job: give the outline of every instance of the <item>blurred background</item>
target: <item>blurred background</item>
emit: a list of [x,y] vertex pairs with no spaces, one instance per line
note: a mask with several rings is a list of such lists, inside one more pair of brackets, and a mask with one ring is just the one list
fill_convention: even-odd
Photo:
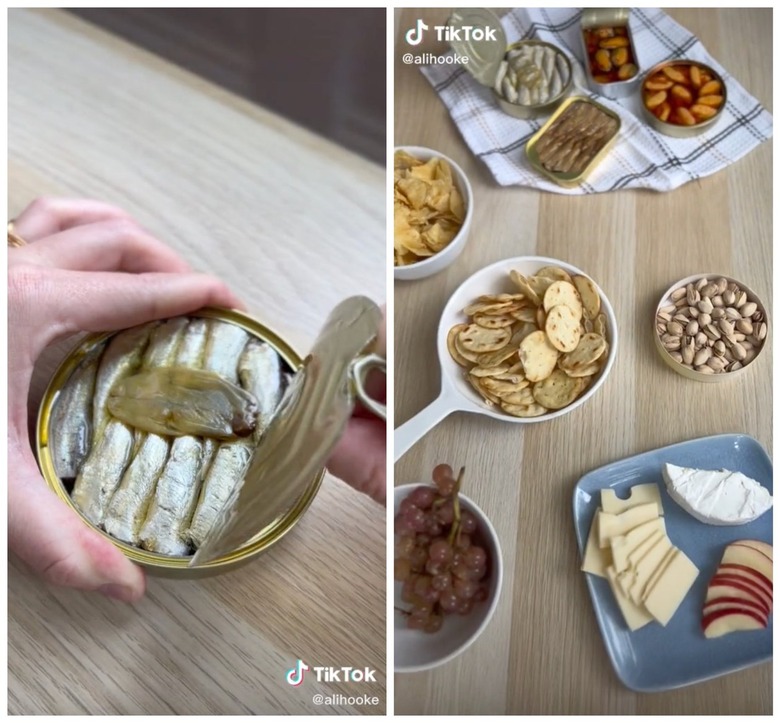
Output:
[[[385,9],[233,9],[121,8],[115,9],[81,8],[71,12],[215,83],[265,107],[378,163],[385,164],[386,112],[386,13]],[[300,50],[290,59],[291,46]]]

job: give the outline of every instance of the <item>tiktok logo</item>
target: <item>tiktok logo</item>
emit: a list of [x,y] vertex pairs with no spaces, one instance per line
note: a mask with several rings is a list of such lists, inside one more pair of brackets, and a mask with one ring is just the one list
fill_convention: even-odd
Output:
[[295,687],[301,685],[304,679],[304,673],[309,670],[309,666],[299,659],[296,663],[294,667],[287,672],[286,679],[289,684]]
[[418,19],[416,28],[413,28],[407,31],[406,36],[406,42],[411,45],[417,45],[423,41],[423,31],[429,29],[427,25],[420,19]]

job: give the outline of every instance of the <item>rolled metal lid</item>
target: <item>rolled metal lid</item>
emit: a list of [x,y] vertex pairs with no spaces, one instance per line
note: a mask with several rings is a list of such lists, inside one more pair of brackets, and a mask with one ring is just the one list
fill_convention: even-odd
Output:
[[345,428],[358,397],[375,415],[384,416],[384,407],[368,397],[363,388],[364,377],[372,367],[384,368],[384,360],[371,352],[379,331],[382,315],[378,305],[364,297],[352,297],[339,304],[329,316],[312,349],[288,387],[271,423],[263,435],[246,470],[243,481],[236,486],[206,538],[190,562],[190,566],[204,564],[238,548],[286,512],[305,491],[313,476],[323,467]]
[[627,24],[630,14],[631,8],[583,8],[581,19],[581,27],[585,29],[599,27],[621,26]]
[[[491,10],[480,8],[461,8],[453,11],[448,21],[448,26],[460,34],[457,38],[450,40],[450,46],[459,55],[468,57],[469,61],[462,66],[483,85],[492,85],[496,77],[500,64],[504,57],[507,46],[507,39],[499,18]],[[475,39],[470,35],[466,40],[466,30],[469,26],[473,28],[494,30],[495,39]]]

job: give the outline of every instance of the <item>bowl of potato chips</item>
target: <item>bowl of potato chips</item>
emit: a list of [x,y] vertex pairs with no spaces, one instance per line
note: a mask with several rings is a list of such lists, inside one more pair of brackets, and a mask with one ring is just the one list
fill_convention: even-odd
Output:
[[473,213],[473,197],[470,183],[461,168],[453,161],[437,151],[423,147],[406,146],[395,148],[394,159],[394,278],[404,280],[415,280],[435,274],[453,263],[467,243]]

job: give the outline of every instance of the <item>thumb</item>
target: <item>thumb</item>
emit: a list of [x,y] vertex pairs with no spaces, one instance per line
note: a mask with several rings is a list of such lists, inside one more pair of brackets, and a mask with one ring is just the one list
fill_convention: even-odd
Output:
[[145,593],[145,577],[143,571],[124,556],[122,552],[107,539],[90,527],[46,486],[32,458],[22,459],[10,457],[9,463],[9,545],[12,551],[36,572],[50,583],[85,590],[96,590],[108,596],[127,602],[136,602]]

